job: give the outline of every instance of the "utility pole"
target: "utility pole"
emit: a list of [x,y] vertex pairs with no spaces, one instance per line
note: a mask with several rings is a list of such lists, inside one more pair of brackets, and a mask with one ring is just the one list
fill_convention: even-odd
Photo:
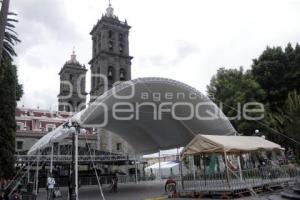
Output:
[[9,11],[9,4],[10,0],[2,0],[2,4],[0,14],[0,62],[1,64],[2,53],[3,49],[4,37],[7,20],[7,16]]

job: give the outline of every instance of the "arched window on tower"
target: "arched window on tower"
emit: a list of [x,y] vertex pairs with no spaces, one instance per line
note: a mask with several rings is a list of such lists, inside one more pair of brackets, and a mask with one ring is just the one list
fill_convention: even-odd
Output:
[[74,78],[72,73],[71,75],[70,73],[69,78],[70,82],[73,83],[73,78]]
[[108,43],[108,47],[109,51],[113,51],[115,49],[113,48],[114,44],[113,41],[109,41]]
[[122,43],[124,36],[123,38],[123,34],[121,32],[119,35],[119,41],[121,41]]
[[98,37],[98,48],[100,52],[101,49],[101,32]]
[[113,51],[114,49],[114,32],[111,30],[108,31],[108,36],[109,40],[108,43],[108,47],[109,51]]
[[120,43],[119,46],[119,52],[122,53],[124,52],[124,47],[123,43]]
[[119,52],[122,53],[124,52],[124,37],[122,33],[120,33],[119,36],[118,40],[119,38]]
[[109,66],[111,67],[108,67],[107,77],[109,81],[113,81],[114,77],[113,71],[113,67]]
[[112,39],[114,34],[115,33],[111,30],[109,30],[108,35],[109,39]]
[[97,68],[96,77],[96,88],[98,88],[100,84],[100,67]]
[[119,73],[120,77],[120,81],[125,81],[126,80],[126,76],[125,71],[122,67],[120,70],[120,75]]

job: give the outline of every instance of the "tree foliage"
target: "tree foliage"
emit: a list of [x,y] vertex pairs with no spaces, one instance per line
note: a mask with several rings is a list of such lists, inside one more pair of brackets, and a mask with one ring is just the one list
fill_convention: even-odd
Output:
[[[265,51],[256,59],[254,59],[251,71],[255,79],[261,86],[265,90],[266,94],[265,104],[269,105],[270,111],[268,114],[268,125],[274,130],[281,133],[285,136],[273,134],[269,134],[269,138],[287,147],[287,145],[295,150],[298,149],[296,153],[299,155],[300,134],[299,131],[299,109],[298,105],[300,89],[300,47],[297,43],[294,49],[290,43],[283,49],[280,47],[272,47],[274,48],[267,47]],[[287,137],[291,138],[288,141]]]
[[237,103],[244,103],[254,101],[263,102],[266,111],[265,118],[260,121],[251,121],[243,119],[239,120],[233,120],[232,122],[238,132],[249,134],[253,133],[253,129],[259,129],[270,139],[288,148],[293,148],[298,156],[300,155],[300,120],[299,116],[300,110],[300,47],[297,43],[294,47],[289,43],[284,49],[280,47],[266,48],[259,57],[253,60],[252,68],[244,74],[242,70],[220,68],[216,75],[212,77],[210,84],[208,87],[208,93],[213,95],[216,103],[223,102],[224,106],[223,113],[229,117],[236,115],[235,109],[231,109],[231,107],[236,108]]
[[1,68],[3,68],[3,73],[4,71],[3,77],[0,82],[1,87],[0,88],[0,111],[1,109],[0,116],[0,177],[10,178],[13,174],[14,164],[15,141],[15,137],[16,125],[15,118],[16,96],[16,67],[7,59],[2,59]]
[[[283,107],[279,109],[278,107],[277,112],[274,112],[270,114],[270,120],[271,126],[272,126],[277,130],[287,136],[297,141],[300,141],[300,131],[299,133],[300,127],[300,95],[295,91],[291,92],[290,91]],[[300,151],[299,153],[300,146],[298,145],[294,142],[289,141],[286,139],[282,140],[284,139],[276,137],[275,138],[274,140],[279,140],[276,142],[280,142],[286,147],[290,147],[294,149],[299,155]]]
[[[23,93],[22,85],[18,83],[17,69],[15,65],[12,64],[13,56],[17,56],[14,49],[15,44],[20,41],[17,37],[17,33],[12,29],[15,28],[12,22],[16,22],[16,20],[9,18],[6,20],[0,19],[6,25],[4,35],[3,46],[4,47],[0,46],[2,54],[0,54],[1,58],[0,65],[0,127],[0,178],[9,178],[13,175],[14,171],[15,157],[14,159],[15,147],[15,136],[16,128],[15,115],[16,101],[20,99]],[[13,13],[8,13],[11,15]]]
[[271,111],[276,111],[284,106],[287,97],[289,92],[296,90],[298,92],[300,92],[300,47],[298,43],[294,49],[290,43],[289,43],[283,52],[282,47],[274,47],[272,48],[268,47],[258,58],[253,60],[252,71],[253,76],[256,80],[266,92],[266,96],[265,103],[269,103]]
[[4,34],[3,47],[3,51],[2,56],[4,56],[10,59],[11,60],[13,60],[13,56],[17,56],[16,51],[15,53],[14,46],[19,42],[21,42],[18,37],[18,34],[14,31],[15,25],[13,24],[19,21],[11,17],[16,16],[16,14],[15,13],[9,12],[8,14],[8,18],[7,18],[5,30]]
[[[215,76],[212,77],[210,84],[207,88],[208,93],[216,104],[221,107],[224,113],[231,121],[234,126],[238,132],[248,135],[252,135],[254,132],[254,130],[260,126],[244,118],[243,113],[243,107],[246,103],[251,102],[260,102],[264,100],[265,94],[257,82],[253,79],[252,75],[248,72],[244,73],[243,68],[237,69],[230,69],[220,68]],[[250,117],[255,117],[253,112]]]

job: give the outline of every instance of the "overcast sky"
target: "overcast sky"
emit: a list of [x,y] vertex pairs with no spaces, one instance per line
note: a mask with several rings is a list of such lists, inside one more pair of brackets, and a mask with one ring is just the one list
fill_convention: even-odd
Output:
[[[242,66],[247,69],[251,66],[252,59],[258,56],[267,46],[285,46],[289,41],[294,45],[300,41],[300,0],[111,0],[116,14],[123,22],[125,18],[132,27],[130,34],[130,53],[134,58],[132,62],[132,78],[154,76],[171,78],[189,84],[204,93],[211,78],[220,67],[235,68]],[[19,70],[19,78],[24,87],[24,95],[20,103],[27,107],[40,108],[57,110],[57,96],[59,89],[59,78],[58,73],[65,62],[69,59],[74,45],[78,60],[89,68],[88,64],[92,53],[90,32],[93,26],[105,11],[108,4],[107,0],[11,0],[10,10],[18,13],[17,31],[22,42],[17,47],[18,56],[15,61]],[[88,77],[87,89],[89,93],[90,82]]]

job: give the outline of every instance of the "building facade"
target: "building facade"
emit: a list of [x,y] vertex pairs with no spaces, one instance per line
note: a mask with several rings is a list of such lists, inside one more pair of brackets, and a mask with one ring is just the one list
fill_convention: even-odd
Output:
[[[74,113],[70,112],[60,111],[55,111],[35,109],[21,107],[16,109],[16,113],[15,116],[17,125],[16,138],[16,142],[15,147],[17,153],[26,153],[33,145],[35,143],[42,137],[53,130],[57,127],[66,122],[69,118],[73,116]],[[97,144],[97,140],[96,135],[93,135],[89,130],[88,135],[88,141],[91,145],[91,146],[95,148]],[[79,141],[79,146],[84,147],[86,142],[82,136]],[[72,144],[70,138],[59,144],[59,145]]]

